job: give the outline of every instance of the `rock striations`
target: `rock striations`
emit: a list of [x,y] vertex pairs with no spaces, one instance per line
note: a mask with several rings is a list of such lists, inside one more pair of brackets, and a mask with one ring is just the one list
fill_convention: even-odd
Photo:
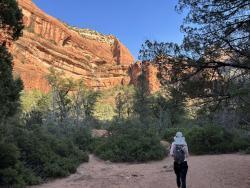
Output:
[[22,9],[24,17],[23,17],[25,28],[23,32],[23,36],[11,46],[11,51],[14,57],[14,71],[22,77],[26,89],[39,89],[44,91],[48,91],[49,87],[45,77],[48,73],[48,68],[52,66],[60,70],[63,70],[67,76],[77,79],[83,79],[88,87],[96,89],[102,89],[111,88],[117,85],[125,85],[130,82],[130,78],[128,74],[128,69],[134,60],[128,49],[116,38],[111,35],[104,35],[92,30],[86,29],[79,29],[75,27],[71,27],[64,23],[48,15],[41,10],[30,0],[18,0],[19,5]]

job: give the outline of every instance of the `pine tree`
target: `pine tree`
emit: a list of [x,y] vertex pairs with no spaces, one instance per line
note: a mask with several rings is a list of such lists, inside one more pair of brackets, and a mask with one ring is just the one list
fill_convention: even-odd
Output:
[[146,78],[146,74],[144,69],[138,79],[138,84],[135,93],[134,97],[134,101],[133,110],[135,114],[136,115],[138,116],[140,121],[142,122],[144,126],[148,127],[152,119],[151,100],[149,93],[148,84]]
[[20,92],[23,87],[22,82],[19,78],[15,79],[13,76],[13,60],[11,55],[8,51],[6,44],[11,41],[17,40],[20,35],[21,37],[23,27],[22,20],[22,13],[17,4],[16,0],[0,0],[0,5],[1,9],[0,14],[0,30],[3,38],[0,41],[0,124],[7,118],[15,114],[19,106],[19,102]]
[[[181,45],[171,42],[166,43],[162,42],[150,41],[146,41],[140,52],[140,56],[142,60],[152,62],[159,66],[161,83],[165,85],[171,82],[177,85],[179,89],[187,98],[197,100],[202,107],[207,106],[214,111],[222,109],[226,112],[232,110],[236,113],[249,109],[250,91],[249,87],[250,79],[250,14],[250,0],[234,0],[230,1],[226,0],[179,0],[176,9],[181,12],[188,12],[180,29],[185,33],[184,39]],[[245,112],[239,123],[250,125],[250,117]],[[227,113],[222,116],[230,116]],[[242,115],[237,114],[238,117]]]

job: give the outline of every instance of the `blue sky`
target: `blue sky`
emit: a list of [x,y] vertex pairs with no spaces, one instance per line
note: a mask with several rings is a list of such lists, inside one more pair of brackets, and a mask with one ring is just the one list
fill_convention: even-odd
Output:
[[183,40],[183,35],[180,31],[180,27],[184,15],[181,15],[175,12],[174,8],[177,3],[177,0],[33,0],[33,2],[39,6],[43,10],[50,15],[55,17],[73,26],[76,26],[82,28],[89,28],[105,34],[114,34],[121,42],[127,46],[135,58],[137,59],[140,48],[143,42],[148,39],[153,40],[175,42],[179,43]]

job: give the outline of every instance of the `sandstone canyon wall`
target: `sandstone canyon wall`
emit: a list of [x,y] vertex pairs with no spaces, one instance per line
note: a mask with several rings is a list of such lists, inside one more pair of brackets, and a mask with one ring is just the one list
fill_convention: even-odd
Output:
[[48,73],[48,68],[52,66],[65,72],[66,76],[78,79],[83,79],[88,87],[98,89],[112,88],[117,85],[125,85],[130,82],[130,78],[128,74],[128,70],[134,60],[128,49],[116,38],[111,35],[104,35],[92,30],[71,27],[48,15],[41,10],[30,0],[18,0],[19,5],[23,11],[25,28],[22,37],[12,45],[11,50],[14,57],[14,71],[21,76],[24,82],[25,88],[27,90],[36,88],[44,91],[48,91],[49,87],[45,77]]
[[153,65],[152,63],[146,62],[143,63],[139,61],[130,66],[130,76],[131,80],[130,83],[136,86],[138,84],[138,80],[139,76],[143,73],[141,72],[144,71],[146,75],[146,80],[148,87],[149,92],[152,93],[159,91],[161,85],[159,80],[157,76],[159,70],[158,70],[157,66]]

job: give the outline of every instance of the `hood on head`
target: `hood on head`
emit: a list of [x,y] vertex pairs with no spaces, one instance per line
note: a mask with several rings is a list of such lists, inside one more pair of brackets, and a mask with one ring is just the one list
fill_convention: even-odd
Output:
[[182,132],[177,132],[175,137],[174,138],[174,143],[178,145],[187,145],[185,140],[185,136],[184,138]]

